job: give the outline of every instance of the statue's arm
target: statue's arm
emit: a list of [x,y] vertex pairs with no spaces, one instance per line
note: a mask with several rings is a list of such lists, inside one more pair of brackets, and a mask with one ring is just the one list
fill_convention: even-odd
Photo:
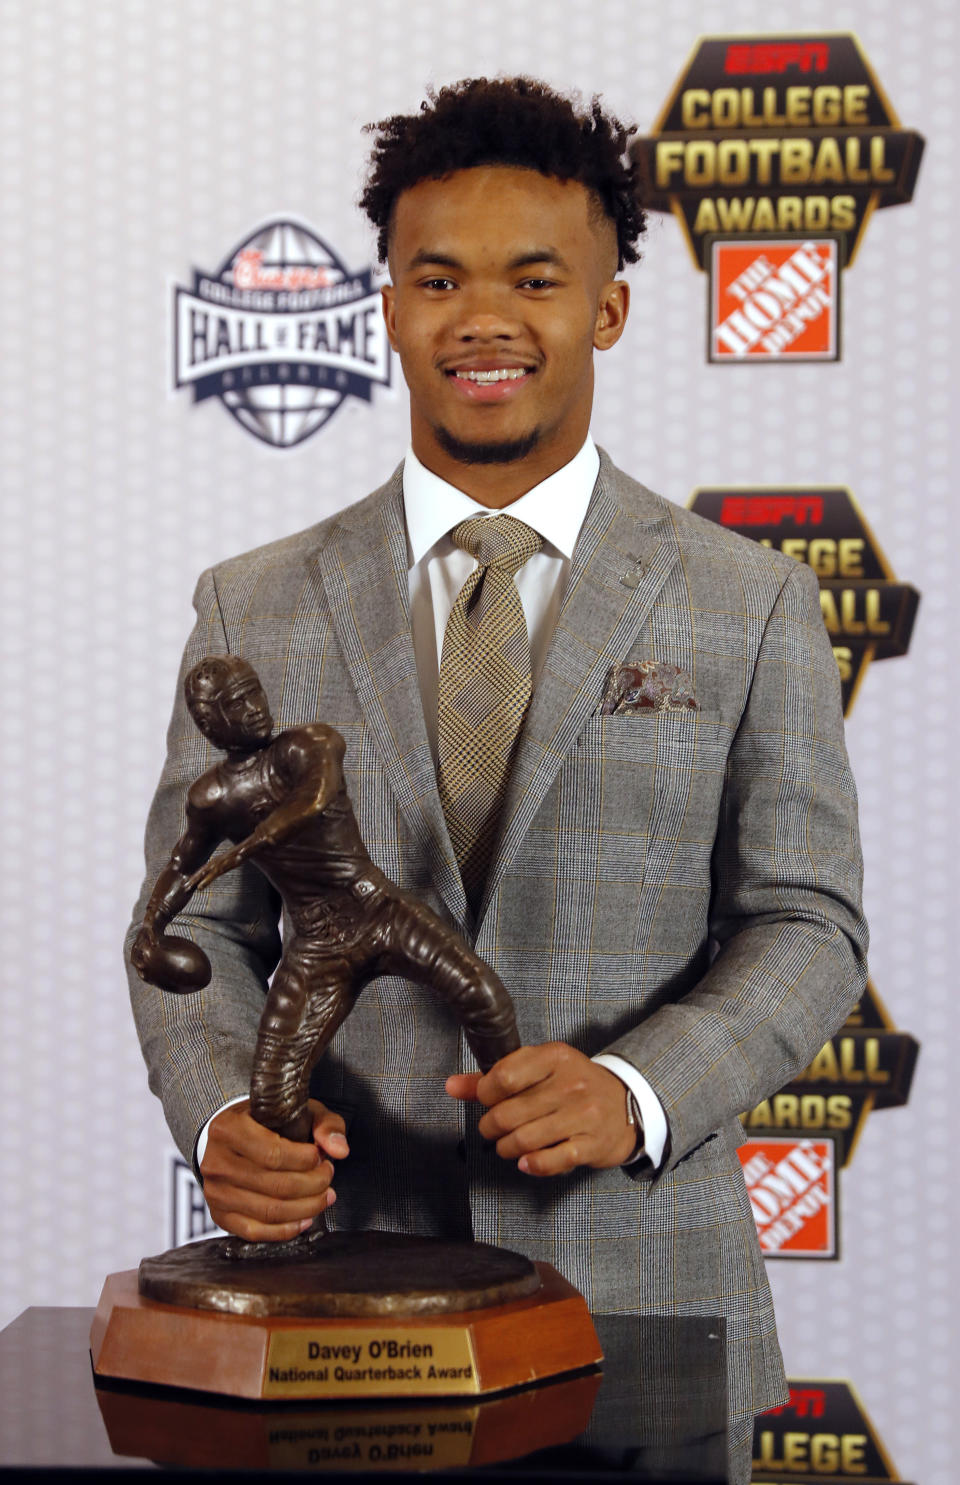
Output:
[[146,875],[127,938],[130,995],[151,1089],[161,1098],[171,1132],[186,1160],[192,1161],[196,1138],[207,1120],[232,1098],[248,1094],[254,1046],[269,979],[280,956],[279,897],[265,877],[251,865],[234,872],[182,905],[174,926],[176,933],[189,937],[206,955],[213,969],[211,982],[199,993],[173,994],[142,982],[128,956],[151,899],[182,838],[191,827],[186,804],[195,780],[211,767],[212,751],[186,710],[182,685],[187,672],[203,657],[235,649],[232,623],[222,615],[213,574],[202,575],[196,590],[197,623],[185,650],[168,737],[167,757],[146,828]]
[[131,950],[131,962],[142,975],[146,949],[160,938],[168,925],[188,902],[197,888],[191,884],[191,877],[208,859],[220,838],[208,814],[202,813],[187,801],[187,827],[175,845],[169,859],[158,876],[146,906],[142,923]]

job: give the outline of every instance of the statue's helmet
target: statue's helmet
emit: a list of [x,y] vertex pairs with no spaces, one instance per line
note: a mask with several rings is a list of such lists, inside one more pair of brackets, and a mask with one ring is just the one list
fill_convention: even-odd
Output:
[[248,663],[239,656],[231,655],[205,657],[192,667],[185,679],[184,692],[186,703],[192,715],[197,707],[204,708],[215,702],[226,688],[238,678],[256,675]]

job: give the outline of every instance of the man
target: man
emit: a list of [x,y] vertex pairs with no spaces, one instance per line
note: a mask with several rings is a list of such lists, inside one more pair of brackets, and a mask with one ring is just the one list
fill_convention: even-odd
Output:
[[[201,579],[187,667],[209,650],[243,653],[256,667],[284,725],[321,718],[345,735],[347,784],[373,860],[405,889],[421,894],[495,967],[516,1003],[522,1047],[478,1080],[453,1025],[394,979],[370,986],[315,1074],[317,1145],[339,1157],[339,1220],[495,1241],[555,1262],[598,1311],[725,1314],[733,1435],[745,1449],[753,1413],[785,1398],[769,1292],[736,1151],[739,1113],[787,1082],[843,1020],[864,982],[855,797],[843,747],[838,679],[811,570],[670,506],[619,471],[589,441],[594,352],[612,348],[623,331],[630,297],[616,270],[635,258],[642,222],[621,128],[595,105],[587,116],[536,83],[472,81],[440,92],[417,114],[380,123],[364,202],[390,266],[383,312],[411,394],[412,451],[383,489],[309,531],[225,564]],[[219,970],[212,990],[193,997],[134,996],[145,1054],[180,1146],[191,1155],[204,1122],[245,1089],[266,980],[279,954],[275,910],[249,872],[219,881],[189,921]],[[308,1148],[266,1139],[240,1104],[213,1118],[199,1162],[212,1211],[242,1211],[246,1237],[286,1237],[328,1200],[332,1166]],[[155,870],[181,828],[183,790],[203,760],[181,709],[147,837]],[[486,548],[476,518],[507,509]],[[479,1126],[466,1112],[472,1098],[485,1107]]]

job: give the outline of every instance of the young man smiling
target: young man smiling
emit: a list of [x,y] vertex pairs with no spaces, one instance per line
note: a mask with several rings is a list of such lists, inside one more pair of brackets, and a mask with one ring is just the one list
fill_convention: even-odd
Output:
[[[535,82],[476,80],[440,90],[419,113],[379,123],[364,202],[390,270],[383,311],[411,395],[411,451],[384,488],[311,530],[229,562],[201,578],[184,672],[209,650],[242,653],[257,669],[282,727],[322,719],[346,738],[345,773],[363,836],[377,865],[459,927],[512,991],[523,1045],[480,1079],[445,1013],[401,981],[369,986],[314,1076],[316,1147],[285,1142],[252,1123],[243,1101],[266,983],[279,954],[274,901],[251,867],[201,894],[188,923],[215,966],[210,990],[177,1000],[134,983],[133,999],[152,1082],[183,1151],[196,1156],[213,1216],[246,1238],[288,1238],[332,1200],[332,1160],[337,1160],[340,1221],[495,1241],[555,1262],[599,1311],[725,1315],[732,1434],[747,1462],[751,1416],[785,1397],[769,1291],[738,1160],[739,1114],[788,1081],[843,1020],[865,976],[855,797],[844,751],[838,679],[810,569],[711,525],[651,494],[601,456],[589,438],[594,353],[612,348],[624,329],[630,293],[616,271],[634,260],[643,220],[621,126],[595,103],[587,113]],[[168,762],[149,824],[147,890],[181,828],[184,792],[202,760],[179,701]],[[505,742],[487,729],[492,714],[514,727]]]
[[593,397],[593,352],[610,348],[623,332],[629,300],[628,284],[615,278],[619,257],[615,225],[601,214],[584,184],[496,163],[413,185],[398,197],[390,223],[388,257],[392,282],[383,291],[387,328],[410,390],[412,448],[425,466],[487,507],[503,509],[575,458],[588,437]]

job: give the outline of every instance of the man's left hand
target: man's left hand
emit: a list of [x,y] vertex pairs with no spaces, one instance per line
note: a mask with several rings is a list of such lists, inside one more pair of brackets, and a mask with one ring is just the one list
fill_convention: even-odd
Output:
[[611,1072],[566,1043],[554,1042],[516,1049],[485,1074],[457,1074],[446,1079],[446,1091],[453,1097],[480,1102],[488,1109],[479,1122],[480,1135],[496,1142],[497,1153],[504,1159],[517,1159],[520,1170],[532,1175],[549,1176],[566,1173],[577,1167],[608,1168],[623,1164],[634,1153],[638,1130],[627,1121],[625,1084]]

